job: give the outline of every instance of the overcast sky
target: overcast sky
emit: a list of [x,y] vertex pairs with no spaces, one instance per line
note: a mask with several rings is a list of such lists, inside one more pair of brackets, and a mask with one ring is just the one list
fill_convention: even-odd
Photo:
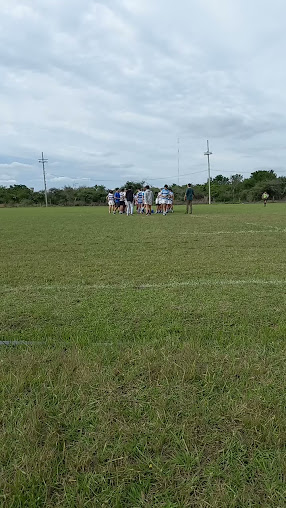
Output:
[[213,176],[219,173],[230,175],[239,171],[246,177],[256,169],[273,169],[280,175],[285,174],[286,138],[286,73],[285,58],[286,36],[285,28],[286,0],[0,0],[0,186],[21,183],[38,189],[43,187],[41,169],[37,161],[42,151],[49,160],[47,171],[48,186],[104,184],[110,188],[129,179],[144,180],[156,184],[177,182],[177,139],[180,138],[180,160],[181,182],[201,183],[207,179],[206,142],[209,138],[213,154],[211,162]]

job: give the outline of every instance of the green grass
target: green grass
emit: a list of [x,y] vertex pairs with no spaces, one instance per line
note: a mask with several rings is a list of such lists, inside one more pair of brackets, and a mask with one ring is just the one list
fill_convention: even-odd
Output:
[[286,293],[286,204],[270,204],[265,208],[261,205],[234,205],[196,206],[193,216],[185,216],[183,207],[178,207],[174,215],[146,217],[109,216],[105,208],[1,209],[0,214],[1,246],[0,269],[0,340],[33,342],[27,346],[0,347],[1,364],[0,504],[6,507],[154,507],[171,508],[194,507],[284,507],[286,495],[285,481],[286,401],[286,322],[285,313]]

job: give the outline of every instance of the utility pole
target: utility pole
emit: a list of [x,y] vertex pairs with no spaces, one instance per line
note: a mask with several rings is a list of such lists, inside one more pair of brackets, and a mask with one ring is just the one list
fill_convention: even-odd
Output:
[[211,203],[211,187],[210,182],[211,184],[210,169],[210,157],[212,154],[209,149],[209,142],[207,139],[207,151],[203,154],[207,156],[208,160],[208,178],[209,196],[209,206]]
[[44,154],[42,151],[42,155],[41,159],[37,160],[42,164],[43,170],[44,187],[45,193],[45,201],[46,207],[48,207],[47,190],[46,180],[45,165],[48,161],[48,159],[44,159]]
[[180,138],[178,138],[177,142],[178,140],[178,187],[180,184]]

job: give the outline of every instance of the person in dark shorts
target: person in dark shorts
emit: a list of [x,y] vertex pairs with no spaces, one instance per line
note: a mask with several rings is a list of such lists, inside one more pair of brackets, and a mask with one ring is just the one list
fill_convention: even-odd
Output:
[[[184,198],[186,202],[186,212],[184,213],[188,214],[188,213],[192,214],[192,207],[194,192],[190,183],[189,182],[187,189],[186,188],[185,198]],[[190,209],[190,213],[189,211]]]
[[269,198],[269,194],[265,191],[262,195],[262,198],[264,202],[264,207],[266,207],[268,198]]

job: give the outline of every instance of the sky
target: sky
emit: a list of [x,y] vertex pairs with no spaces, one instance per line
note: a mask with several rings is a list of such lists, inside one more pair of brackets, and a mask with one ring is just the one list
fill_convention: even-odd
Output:
[[129,180],[144,181],[154,185],[178,182],[178,138],[180,148],[179,167],[181,184],[205,182],[207,178],[206,139],[210,140],[212,176],[240,173],[247,177],[256,169],[274,169],[278,175],[285,175],[286,137],[286,72],[285,59],[286,33],[285,28],[286,0],[135,0],[0,0],[0,185],[24,184],[35,189],[43,188],[42,168],[38,161],[42,151],[48,160],[46,168],[48,188],[102,184],[112,188]]

